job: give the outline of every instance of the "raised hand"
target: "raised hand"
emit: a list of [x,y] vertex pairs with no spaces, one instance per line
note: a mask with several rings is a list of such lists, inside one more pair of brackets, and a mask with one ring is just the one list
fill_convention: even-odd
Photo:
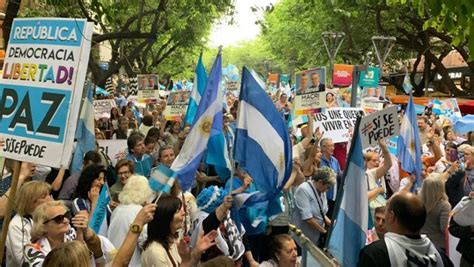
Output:
[[134,222],[135,223],[139,225],[143,226],[149,222],[153,220],[157,205],[152,203],[153,204],[147,204],[140,210],[135,219]]
[[89,201],[90,199],[91,203],[96,203],[99,197],[100,192],[100,188],[98,187],[92,187],[88,193]]
[[216,230],[213,230],[211,231],[205,235],[204,236],[202,232],[198,239],[196,243],[195,251],[198,253],[201,253],[205,251],[216,244],[215,239],[217,237],[218,233]]

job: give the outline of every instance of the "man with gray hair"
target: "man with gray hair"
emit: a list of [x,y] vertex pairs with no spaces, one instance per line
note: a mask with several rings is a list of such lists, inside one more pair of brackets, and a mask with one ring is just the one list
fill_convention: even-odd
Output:
[[326,192],[336,183],[336,178],[334,173],[329,167],[323,167],[316,170],[310,180],[299,185],[294,194],[295,204],[295,211],[292,215],[292,222],[316,245],[322,248],[325,242],[324,238],[331,223],[331,221],[327,215],[328,209],[328,202],[326,196]]
[[322,138],[320,142],[320,147],[322,155],[321,160],[320,167],[327,167],[333,170],[337,177],[336,181],[334,185],[330,187],[329,191],[327,193],[327,197],[329,209],[328,214],[330,216],[332,215],[332,211],[334,207],[335,202],[337,193],[339,180],[342,175],[342,171],[339,163],[337,159],[333,156],[334,152],[334,144],[331,138]]
[[461,166],[461,168],[464,168],[466,175],[466,181],[464,189],[464,195],[469,195],[470,192],[474,191],[474,147],[468,144],[464,144],[458,147],[458,154],[460,155],[459,159]]

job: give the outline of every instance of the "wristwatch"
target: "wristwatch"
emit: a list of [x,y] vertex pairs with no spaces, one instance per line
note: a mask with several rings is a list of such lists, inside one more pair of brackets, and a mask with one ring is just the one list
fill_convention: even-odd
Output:
[[129,229],[132,233],[139,234],[142,232],[143,228],[143,227],[137,224],[131,224]]

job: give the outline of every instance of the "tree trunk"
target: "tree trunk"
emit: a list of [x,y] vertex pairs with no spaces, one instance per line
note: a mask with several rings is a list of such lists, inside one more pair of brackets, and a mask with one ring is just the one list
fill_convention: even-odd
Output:
[[4,47],[6,48],[8,43],[11,29],[13,22],[13,20],[17,17],[19,9],[20,9],[21,0],[9,0],[7,4],[7,6],[5,14],[5,18],[3,22],[3,29]]

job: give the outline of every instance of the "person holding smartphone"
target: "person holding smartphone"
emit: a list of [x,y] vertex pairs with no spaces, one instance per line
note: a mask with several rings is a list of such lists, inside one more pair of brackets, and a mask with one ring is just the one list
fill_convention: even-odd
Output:
[[[446,182],[445,184],[446,192],[448,196],[450,204],[453,208],[461,200],[463,196],[468,196],[472,189],[472,182],[474,179],[472,174],[473,172],[472,159],[473,161],[472,152],[472,146],[460,146],[455,152],[451,151],[446,151],[447,158],[449,158],[449,164],[445,171],[443,172],[442,176]],[[462,152],[463,156],[460,161],[459,156],[460,152]]]

